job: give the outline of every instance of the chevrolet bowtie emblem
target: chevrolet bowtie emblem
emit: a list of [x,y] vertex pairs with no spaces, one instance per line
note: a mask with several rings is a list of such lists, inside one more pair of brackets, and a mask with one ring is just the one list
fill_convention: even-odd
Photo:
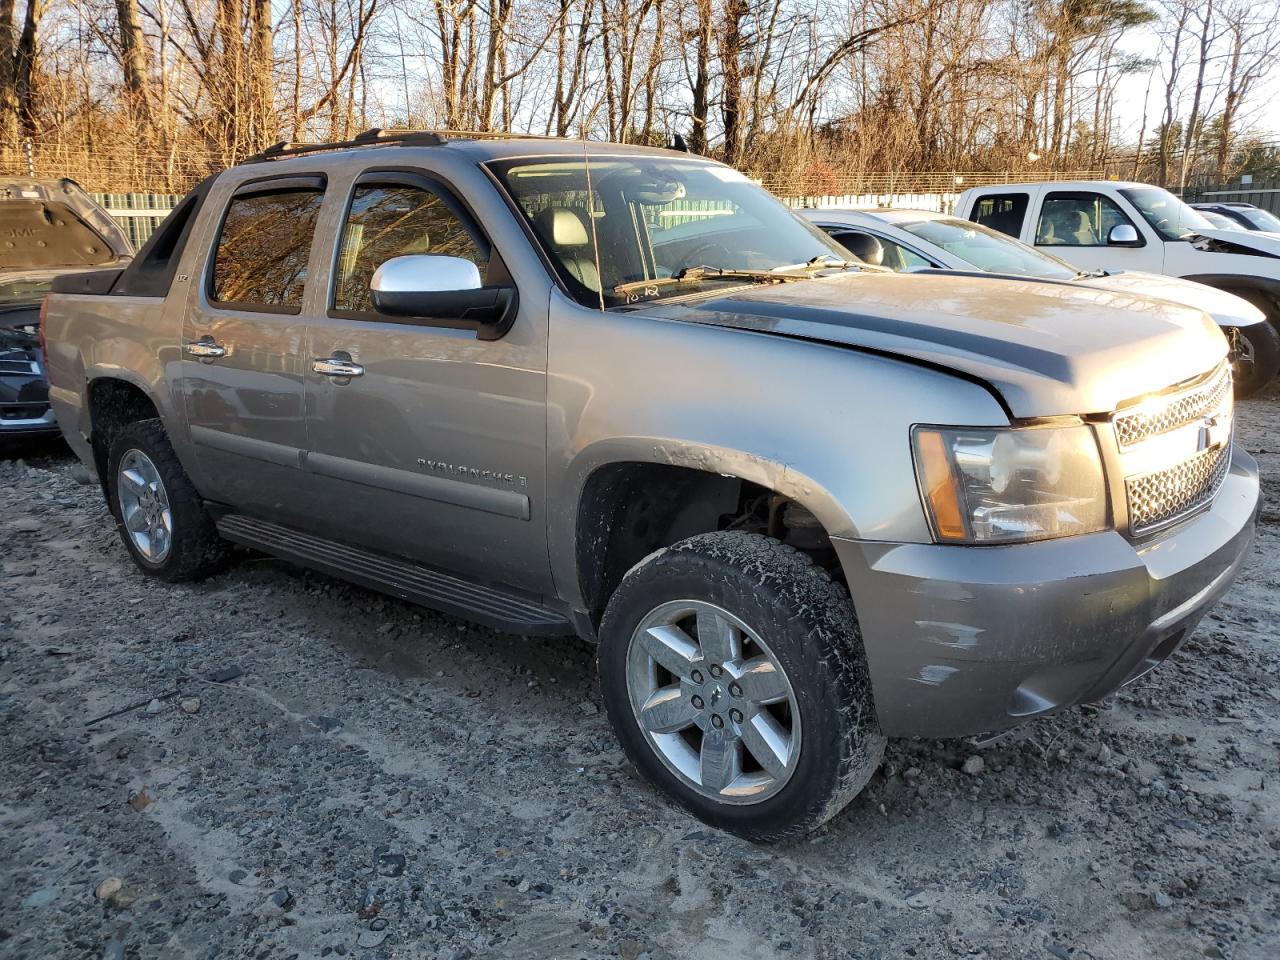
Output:
[[1202,418],[1198,435],[1197,452],[1203,452],[1219,444],[1222,424],[1218,416],[1206,416]]

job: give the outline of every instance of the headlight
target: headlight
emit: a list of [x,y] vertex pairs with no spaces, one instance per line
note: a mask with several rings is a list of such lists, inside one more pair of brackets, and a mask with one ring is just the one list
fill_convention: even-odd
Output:
[[912,433],[915,467],[922,496],[935,539],[940,542],[997,544],[1077,535],[1105,529],[1108,523],[1106,490],[1100,456],[1093,431],[1085,425],[1062,427],[992,428],[944,428],[916,426]]

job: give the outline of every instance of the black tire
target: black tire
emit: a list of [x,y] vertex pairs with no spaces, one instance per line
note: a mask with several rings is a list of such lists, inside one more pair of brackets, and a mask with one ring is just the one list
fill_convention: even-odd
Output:
[[[877,769],[886,744],[877,722],[860,630],[848,594],[804,554],[765,536],[738,531],[698,535],[652,555],[629,571],[610,600],[601,625],[598,667],[607,714],[626,752],[639,771],[706,823],[754,841],[774,841],[807,833],[831,818],[851,801]],[[632,636],[643,619],[662,604],[675,600],[700,600],[718,605],[752,628],[768,644],[794,690],[803,731],[799,756],[793,771],[778,791],[753,804],[730,804],[702,794],[668,769],[651,745],[632,708],[627,684],[627,663]]]
[[[133,422],[121,429],[112,442],[108,455],[107,499],[123,543],[137,566],[148,575],[169,582],[181,582],[201,579],[222,570],[230,559],[231,545],[221,538],[199,495],[177,459],[160,419]],[[131,450],[140,451],[154,464],[167,496],[172,523],[171,544],[166,556],[157,562],[145,557],[134,543],[124,523],[118,486],[120,463]]]
[[[1262,322],[1229,330],[1236,343],[1232,358],[1235,397],[1239,399],[1249,397],[1270,383],[1280,367],[1280,333],[1271,322]],[[1235,354],[1243,354],[1246,360]]]

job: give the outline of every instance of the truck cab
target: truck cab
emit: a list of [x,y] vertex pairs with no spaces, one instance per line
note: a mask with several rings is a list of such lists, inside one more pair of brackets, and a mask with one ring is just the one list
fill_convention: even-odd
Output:
[[1143,271],[1194,280],[1235,294],[1262,308],[1273,324],[1280,324],[1280,237],[1214,227],[1204,216],[1163,188],[1136,182],[1100,181],[1067,181],[974,187],[965,191],[957,202],[954,215],[979,223],[1040,248],[1084,271]]

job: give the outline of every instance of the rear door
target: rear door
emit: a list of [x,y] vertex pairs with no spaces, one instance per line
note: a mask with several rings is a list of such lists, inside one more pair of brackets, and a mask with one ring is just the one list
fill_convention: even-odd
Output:
[[[501,257],[474,216],[446,183],[430,172],[367,169],[343,186],[342,215],[328,243],[333,265],[324,304],[311,319],[306,347],[308,470],[311,476],[313,506],[336,538],[460,572],[478,580],[540,592],[550,588],[545,509],[547,304],[521,301],[514,325],[500,340],[478,340],[475,329],[452,321],[382,315],[373,308],[369,287],[374,271],[387,260],[408,254],[453,256],[473,260],[487,284],[511,283]],[[333,376],[314,368],[332,360],[356,365],[356,376]]]
[[307,318],[302,314],[303,294],[312,273],[313,242],[326,184],[322,175],[265,178],[210,197],[210,203],[221,207],[208,243],[202,275],[192,278],[183,323],[181,384],[190,434],[205,497],[272,519],[300,521],[307,517],[302,462],[306,445],[303,401],[307,369],[305,345]]

